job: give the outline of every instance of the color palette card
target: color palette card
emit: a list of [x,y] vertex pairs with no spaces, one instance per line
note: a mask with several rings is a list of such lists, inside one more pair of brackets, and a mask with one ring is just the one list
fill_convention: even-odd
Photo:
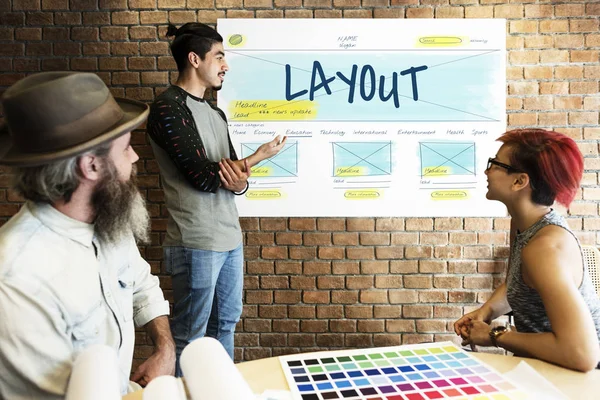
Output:
[[383,400],[422,400],[441,399],[514,400],[528,399],[528,395],[513,383],[492,368],[450,342],[408,345],[392,347],[301,354],[279,357],[294,400],[356,399]]

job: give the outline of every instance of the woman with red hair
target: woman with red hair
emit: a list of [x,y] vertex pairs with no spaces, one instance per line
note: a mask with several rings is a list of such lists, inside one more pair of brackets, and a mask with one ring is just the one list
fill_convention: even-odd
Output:
[[[511,217],[509,265],[506,282],[497,288],[489,300],[480,308],[462,317],[454,323],[455,332],[463,338],[465,344],[501,347],[520,356],[537,358],[575,370],[588,371],[599,366],[600,356],[600,302],[587,271],[579,241],[569,228],[564,218],[551,208],[555,201],[568,207],[576,195],[583,174],[583,158],[575,142],[564,134],[540,129],[521,129],[507,132],[498,139],[503,144],[495,157],[488,160],[486,171],[488,186],[486,198],[504,203]],[[492,320],[511,311],[514,315],[516,331],[502,326],[491,329],[490,324]]]

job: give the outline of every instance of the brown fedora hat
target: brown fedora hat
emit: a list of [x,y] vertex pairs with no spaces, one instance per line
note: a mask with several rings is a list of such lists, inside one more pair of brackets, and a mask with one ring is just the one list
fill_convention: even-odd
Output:
[[5,118],[4,125],[0,126],[0,164],[16,166],[37,166],[81,154],[131,131],[143,123],[148,115],[149,107],[141,102],[113,97],[106,85],[96,74],[71,72],[45,72],[28,76],[11,86],[2,96],[2,104]]

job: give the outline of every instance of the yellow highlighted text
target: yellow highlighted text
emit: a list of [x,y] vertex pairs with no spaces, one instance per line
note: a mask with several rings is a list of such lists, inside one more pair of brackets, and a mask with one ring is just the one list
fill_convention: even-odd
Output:
[[274,100],[234,100],[229,103],[230,120],[241,121],[253,121],[262,120],[266,121],[289,120],[311,120],[316,118],[318,109],[318,103],[314,101],[304,100],[296,101]]
[[342,177],[361,176],[365,175],[365,171],[366,172],[364,167],[356,166],[349,166],[347,167],[343,166],[341,167],[337,167],[335,171],[335,176],[338,177]]
[[418,40],[417,47],[452,47],[461,46],[468,42],[467,38],[458,37],[454,36],[429,36],[425,37],[420,37]]
[[253,177],[266,177],[271,176],[273,172],[273,168],[268,166],[256,166],[251,168],[251,172]]
[[250,200],[273,200],[280,199],[285,197],[284,193],[278,190],[248,190],[244,196]]
[[433,191],[431,194],[431,198],[434,200],[464,200],[469,198],[469,192],[465,190],[440,190],[438,191]]
[[378,199],[382,197],[383,193],[378,190],[374,189],[358,189],[354,190],[349,190],[345,191],[344,196],[346,199],[355,200],[369,200]]
[[423,177],[428,176],[444,176],[448,175],[452,173],[452,171],[451,167],[447,166],[437,166],[433,167],[424,167],[422,171],[422,173]]

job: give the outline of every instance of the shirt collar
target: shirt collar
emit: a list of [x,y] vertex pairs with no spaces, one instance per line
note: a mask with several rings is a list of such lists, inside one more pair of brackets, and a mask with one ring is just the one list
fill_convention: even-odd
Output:
[[44,203],[39,203],[27,202],[27,206],[33,215],[43,223],[46,227],[60,235],[75,241],[87,247],[91,247],[94,236],[94,225],[79,221],[72,218],[55,209],[52,205]]

